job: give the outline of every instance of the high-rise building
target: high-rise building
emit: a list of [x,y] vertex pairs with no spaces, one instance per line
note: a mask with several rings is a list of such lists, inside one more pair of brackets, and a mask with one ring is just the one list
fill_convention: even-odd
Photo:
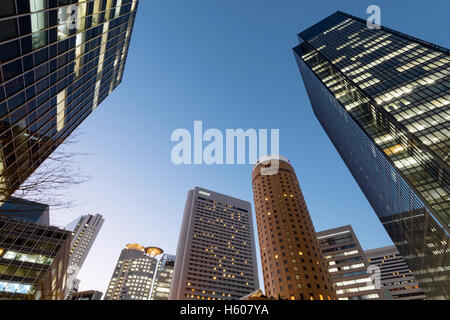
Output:
[[[325,300],[336,299],[332,283],[322,256],[314,227],[309,214],[296,174],[291,164],[286,158],[279,156],[272,156],[261,159],[253,166],[252,181],[260,250],[265,290],[267,296],[276,298],[298,300]],[[278,171],[269,175],[265,174],[265,168],[278,167]]]
[[2,0],[0,7],[0,194],[0,201],[4,200],[12,194],[17,188],[56,148],[121,82],[139,0],[86,0],[58,1],[36,0]]
[[77,292],[70,295],[67,300],[101,300],[103,293],[99,291],[94,291],[93,290],[89,291]]
[[71,247],[69,255],[69,260],[68,275],[66,289],[66,296],[68,296],[70,289],[78,289],[76,278],[93,244],[104,222],[104,218],[100,214],[92,215],[88,214],[80,217],[66,227],[66,229],[72,231],[72,238]]
[[164,254],[161,258],[159,262],[152,289],[150,297],[150,300],[168,300],[172,280],[175,261],[176,256],[168,254]]
[[191,300],[195,299],[210,300],[222,300],[239,299],[258,289],[259,285],[252,216],[250,203],[239,199],[198,187],[188,191],[177,249],[174,273],[169,298],[171,300]]
[[369,28],[365,20],[338,11],[299,34],[300,44],[293,49],[314,113],[359,185],[399,251],[429,299],[450,299],[450,252],[449,229],[450,217],[449,176],[450,153],[448,122],[448,110],[450,106],[450,50],[381,26],[379,29]]
[[389,291],[393,299],[406,300],[423,300],[427,298],[414,276],[395,246],[390,246],[364,251],[370,265],[380,267],[381,284],[384,289]]
[[46,226],[50,226],[49,205],[14,197],[9,197],[0,207],[0,215],[5,215],[13,217],[18,220],[26,222],[38,224]]
[[113,274],[105,295],[104,300],[148,300],[149,298],[158,261],[155,257],[163,253],[163,250],[155,247],[144,247],[138,244],[129,244],[122,251]]
[[374,273],[368,272],[369,264],[362,248],[351,226],[347,225],[342,227],[321,231],[317,233],[317,237],[335,289],[338,300],[364,300],[383,299],[384,297],[381,287],[377,288],[378,283],[370,276]]
[[5,216],[0,216],[0,299],[37,300],[64,300],[64,294],[71,236],[70,232],[54,227],[29,223]]

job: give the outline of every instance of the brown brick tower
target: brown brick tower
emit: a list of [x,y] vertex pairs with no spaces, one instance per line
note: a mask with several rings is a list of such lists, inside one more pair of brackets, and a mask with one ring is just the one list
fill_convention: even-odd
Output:
[[[296,300],[324,300],[335,299],[335,295],[331,280],[322,257],[315,231],[294,170],[286,158],[275,156],[260,159],[253,167],[252,181],[261,257],[265,290],[267,295],[271,297]],[[271,170],[271,175],[264,175],[264,168],[273,167],[279,157],[279,167],[276,173]]]

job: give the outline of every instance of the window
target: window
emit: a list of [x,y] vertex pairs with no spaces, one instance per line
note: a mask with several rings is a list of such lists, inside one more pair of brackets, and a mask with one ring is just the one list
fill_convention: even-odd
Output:
[[39,12],[31,15],[32,33],[33,49],[37,49],[47,44],[47,32],[43,31],[47,26],[47,13],[45,12]]
[[66,38],[69,34],[68,22],[69,16],[68,10],[69,10],[67,7],[63,7],[58,9],[58,40],[61,40]]
[[30,0],[30,11],[32,12],[36,12],[45,9],[45,4],[46,0]]
[[101,23],[100,20],[101,2],[103,1],[99,0],[95,0],[94,2],[93,17],[93,25],[97,25]]

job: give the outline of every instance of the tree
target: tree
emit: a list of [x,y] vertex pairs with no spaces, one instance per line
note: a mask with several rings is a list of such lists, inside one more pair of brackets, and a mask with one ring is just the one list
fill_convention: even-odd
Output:
[[83,172],[79,165],[80,156],[88,156],[84,153],[74,152],[70,151],[70,147],[77,143],[81,132],[74,132],[58,146],[58,148],[47,157],[42,163],[18,188],[9,188],[4,182],[0,186],[0,195],[3,199],[7,199],[5,203],[0,207],[0,214],[27,212],[36,210],[36,205],[29,201],[50,206],[54,209],[63,208],[70,208],[74,206],[74,200],[66,196],[66,191],[73,186],[89,181],[91,177]]

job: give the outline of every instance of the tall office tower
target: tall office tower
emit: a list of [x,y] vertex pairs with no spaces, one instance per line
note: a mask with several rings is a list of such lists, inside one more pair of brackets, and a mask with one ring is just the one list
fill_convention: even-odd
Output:
[[7,216],[0,216],[0,299],[29,300],[62,300],[64,296],[66,274],[71,237],[71,233],[67,231],[53,227],[24,222]]
[[201,188],[196,187],[188,192],[177,249],[174,273],[169,298],[171,300],[192,300],[196,299],[211,300],[236,300],[256,290],[259,286],[251,207],[249,202]]
[[390,246],[369,250],[364,251],[370,265],[377,266],[380,268],[381,276],[381,282],[382,288],[389,291],[393,299],[406,300],[423,300],[427,298],[414,276],[395,246]]
[[50,225],[49,205],[14,197],[9,197],[0,207],[0,215],[6,215],[25,222],[33,223],[48,226]]
[[383,299],[384,297],[381,288],[376,288],[377,282],[371,279],[372,274],[368,272],[369,264],[351,225],[340,227],[322,231],[317,233],[319,244],[330,274],[339,300],[360,300]]
[[450,213],[449,143],[450,73],[450,50],[383,27],[376,29],[368,28],[366,21],[342,12],[336,12],[298,35],[301,43],[293,50],[315,114],[370,203],[399,251],[430,299],[450,299],[450,248],[449,233]]
[[0,7],[0,160],[0,201],[6,199],[56,148],[121,82],[137,8],[139,0],[86,0],[58,1],[36,0],[2,0]]
[[66,291],[66,297],[67,297],[71,289],[78,289],[76,278],[93,244],[104,222],[104,218],[100,214],[92,215],[89,214],[77,219],[65,228],[72,231],[72,239],[69,257],[69,264]]
[[157,261],[156,256],[162,254],[164,250],[154,247],[150,247],[146,248],[138,244],[129,244],[122,251],[113,274],[105,295],[104,300],[148,300],[157,266]]
[[77,292],[70,295],[67,300],[101,300],[103,293],[99,291],[94,291],[93,290],[89,291]]
[[150,297],[150,300],[168,300],[171,285],[172,281],[173,273],[175,262],[175,255],[164,254],[160,260],[158,266]]
[[[270,297],[297,300],[326,300],[335,299],[335,295],[330,277],[321,254],[315,231],[294,170],[289,161],[285,158],[277,156],[262,158],[253,166],[252,181],[259,238],[259,242],[264,279],[265,293]],[[264,168],[273,167],[276,160],[279,167],[278,172],[270,175],[265,175]]]

